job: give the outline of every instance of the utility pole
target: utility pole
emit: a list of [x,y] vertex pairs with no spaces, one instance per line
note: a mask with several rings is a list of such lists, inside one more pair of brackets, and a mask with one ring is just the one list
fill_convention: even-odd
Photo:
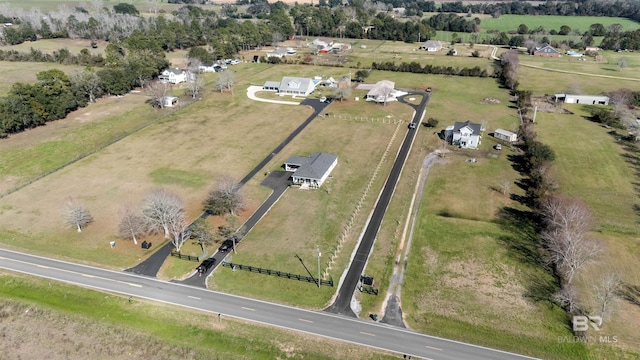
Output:
[[320,279],[321,275],[320,268],[320,263],[321,253],[318,245],[317,245],[318,263],[318,284],[317,284],[319,289],[320,287]]
[[536,122],[537,108],[537,103],[536,101],[534,109],[533,122],[534,123]]

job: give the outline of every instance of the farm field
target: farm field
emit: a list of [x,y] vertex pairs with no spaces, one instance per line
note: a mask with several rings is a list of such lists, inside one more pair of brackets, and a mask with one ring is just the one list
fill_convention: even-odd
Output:
[[[586,61],[582,61],[566,56],[551,59],[520,54],[520,60],[519,79],[522,89],[531,90],[535,94],[549,94],[565,92],[569,88],[574,88],[569,92],[580,92],[597,94],[621,88],[635,89],[640,85],[640,54],[634,53],[619,53],[607,51],[601,51],[603,61],[596,62],[590,57],[586,57]],[[622,57],[626,57],[629,66],[623,69],[618,68],[618,60]]]
[[481,28],[483,32],[494,30],[502,32],[507,32],[511,30],[516,30],[520,24],[524,24],[530,29],[541,27],[548,31],[553,30],[559,31],[561,26],[565,25],[574,30],[579,29],[582,33],[588,30],[591,25],[599,23],[606,27],[613,24],[618,24],[622,25],[624,31],[628,31],[635,30],[640,28],[640,23],[624,18],[585,16],[542,16],[520,15],[502,15],[498,18],[485,18],[481,19]]
[[31,49],[35,49],[50,54],[61,49],[67,49],[73,54],[79,54],[81,50],[86,49],[93,55],[104,54],[104,49],[110,43],[100,40],[96,41],[98,47],[94,49],[91,45],[91,40],[85,39],[41,39],[32,42],[30,41],[15,45],[4,45],[0,46],[0,50],[13,50],[25,53],[30,53]]

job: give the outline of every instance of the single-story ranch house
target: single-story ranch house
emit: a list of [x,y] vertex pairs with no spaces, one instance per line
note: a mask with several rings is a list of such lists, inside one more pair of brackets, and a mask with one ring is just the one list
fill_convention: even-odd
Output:
[[[370,89],[365,97],[366,101],[374,101],[380,103],[384,103],[390,101],[395,101],[397,96],[405,94],[405,93],[398,91],[394,89],[395,83],[391,81],[387,80],[381,80],[372,87]],[[363,86],[358,86],[358,89],[363,89]]]
[[493,134],[493,136],[497,139],[511,143],[516,142],[517,140],[517,134],[513,132],[501,129],[496,129]]
[[288,49],[284,48],[277,48],[272,51],[268,52],[266,55],[267,58],[272,57],[282,58],[289,54]]
[[559,99],[565,103],[577,104],[600,105],[609,105],[609,97],[605,96],[587,95],[560,94],[555,94],[554,97],[556,103]]
[[287,77],[283,77],[281,82],[271,81],[266,81],[262,88],[265,90],[277,91],[279,94],[288,95],[294,95],[307,96],[311,94],[315,89],[316,84],[313,80],[309,78]]
[[309,157],[301,156],[293,156],[286,160],[285,164],[285,171],[293,171],[292,180],[294,184],[298,184],[304,187],[318,188],[323,184],[337,164],[338,160],[337,155],[318,152],[314,152]]
[[465,122],[457,122],[452,126],[448,126],[445,130],[445,139],[453,145],[457,145],[464,148],[476,149],[480,145],[481,133],[482,129],[480,124],[473,123],[469,120]]
[[442,41],[429,40],[425,42],[418,49],[425,50],[428,52],[436,52],[442,50],[443,46]]

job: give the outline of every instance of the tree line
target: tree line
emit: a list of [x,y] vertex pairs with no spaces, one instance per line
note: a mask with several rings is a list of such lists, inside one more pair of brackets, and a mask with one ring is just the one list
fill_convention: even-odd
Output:
[[[574,281],[583,274],[588,267],[593,266],[603,251],[602,243],[591,235],[596,219],[585,203],[579,199],[566,196],[558,192],[559,187],[553,176],[552,168],[556,155],[552,148],[538,140],[534,122],[531,116],[533,104],[531,91],[518,89],[518,69],[519,65],[516,51],[510,51],[501,55],[500,68],[500,79],[515,95],[517,107],[521,117],[521,124],[519,130],[520,147],[522,154],[513,158],[524,178],[519,181],[527,193],[521,201],[531,209],[531,213],[525,215],[520,221],[526,221],[536,233],[526,247],[534,261],[553,276],[555,280],[554,289],[547,294],[540,294],[540,299],[553,303],[565,310],[569,321],[576,315],[595,315],[588,307],[585,297],[590,295],[592,302],[596,305],[601,325],[606,316],[610,315],[622,283],[620,274],[608,270],[602,272],[600,278],[591,279],[587,284],[592,288],[591,294],[579,291]],[[505,214],[513,214],[506,209]]]
[[92,55],[88,49],[82,49],[79,54],[72,54],[69,50],[65,48],[54,51],[51,54],[42,52],[40,49],[31,48],[28,53],[14,50],[0,50],[0,61],[25,62],[43,62],[58,63],[68,65],[78,65],[85,66],[100,67],[105,64],[105,60],[101,54]]
[[419,9],[424,12],[461,13],[470,13],[491,15],[495,17],[508,14],[521,15],[546,15],[622,17],[640,21],[640,4],[634,0],[601,1],[597,0],[577,0],[530,2],[526,1],[496,2],[437,2],[420,0],[416,1],[406,0],[381,0],[395,8],[402,7],[409,9]]
[[379,63],[373,62],[371,66],[371,70],[379,70],[399,72],[406,72],[424,74],[433,74],[448,75],[482,77],[488,77],[489,75],[487,71],[477,66],[470,68],[464,68],[448,66],[442,66],[427,64],[423,66],[416,62],[396,64],[393,62],[387,62]]

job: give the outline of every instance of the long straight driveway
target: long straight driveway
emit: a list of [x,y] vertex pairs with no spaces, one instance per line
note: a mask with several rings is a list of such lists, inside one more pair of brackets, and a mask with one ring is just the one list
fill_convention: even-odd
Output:
[[414,106],[415,112],[412,122],[416,127],[412,129],[408,128],[405,138],[398,153],[393,166],[376,203],[372,214],[368,222],[353,259],[345,276],[338,290],[338,294],[333,304],[328,307],[325,311],[348,316],[357,317],[351,307],[351,301],[370,254],[389,203],[394,192],[402,170],[418,130],[425,111],[426,106],[430,98],[430,93],[412,91],[408,96],[412,94],[417,95],[422,95],[422,101],[418,106]]

